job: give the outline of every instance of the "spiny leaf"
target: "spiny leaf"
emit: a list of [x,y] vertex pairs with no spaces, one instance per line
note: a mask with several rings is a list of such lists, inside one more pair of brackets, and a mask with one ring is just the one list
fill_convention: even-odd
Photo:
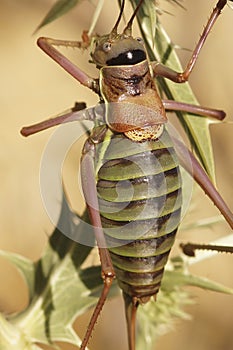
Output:
[[154,349],[155,342],[160,336],[169,332],[173,327],[175,320],[180,319],[190,319],[190,316],[182,309],[186,305],[195,303],[190,293],[184,290],[183,286],[193,286],[208,290],[233,295],[233,289],[203,277],[191,275],[187,270],[185,261],[179,257],[175,257],[169,261],[169,268],[166,269],[162,280],[162,284],[156,300],[155,302],[152,298],[147,304],[139,307],[138,313],[139,319],[137,341],[137,348],[150,350]]
[[[48,344],[58,341],[68,342],[76,345],[80,344],[80,340],[74,331],[72,327],[74,320],[77,316],[82,314],[89,308],[95,305],[99,297],[103,285],[100,266],[91,267],[83,269],[82,264],[91,251],[92,247],[84,246],[73,241],[66,237],[63,232],[70,236],[72,235],[87,234],[87,229],[92,230],[91,226],[85,223],[86,217],[86,213],[78,221],[76,215],[71,211],[64,196],[62,204],[62,208],[58,224],[49,240],[48,244],[41,259],[35,264],[23,258],[14,255],[6,254],[6,257],[21,271],[22,269],[31,291],[31,302],[25,310],[7,319],[3,319],[4,327],[0,328],[0,337],[5,345],[0,348],[6,350],[15,348],[11,346],[12,341],[20,345],[17,350],[34,350],[33,345],[37,342]],[[119,292],[115,285],[112,290],[113,294]],[[9,342],[8,340],[8,333],[13,333]],[[28,347],[24,346],[26,341]],[[25,328],[27,331],[25,337]]]
[[[11,317],[8,324],[6,319],[5,325],[0,333],[0,338],[4,343],[6,348],[8,334],[13,326],[14,330],[12,338],[19,347],[16,349],[21,349],[20,344],[34,344],[36,341],[48,344],[57,340],[67,341],[76,344],[79,340],[72,329],[72,323],[78,312],[83,311],[96,301],[96,297],[88,297],[93,291],[89,286],[84,277],[80,267],[92,248],[79,245],[69,239],[56,228],[50,239],[42,257],[39,261],[34,264],[25,258],[12,254],[1,252],[1,255],[10,260],[23,275],[26,280],[30,292],[31,302],[26,310]],[[82,219],[76,226],[73,219],[75,214],[70,210],[64,197],[60,218],[58,223],[58,227],[69,235],[75,230],[83,232],[84,228]],[[27,329],[27,340],[24,339],[24,330]],[[102,284],[101,278],[95,280],[98,284]],[[28,350],[34,348],[28,346]],[[94,288],[97,286],[93,282]],[[11,342],[9,340],[9,350]],[[22,349],[27,349],[22,345]],[[96,273],[100,274],[99,269]]]
[[166,288],[172,288],[174,282],[176,286],[180,285],[181,286],[193,286],[208,290],[217,292],[227,294],[233,295],[233,289],[225,286],[221,284],[203,277],[195,276],[188,273],[178,272],[174,275],[175,274],[170,271],[166,271],[163,278],[163,282],[166,286]]
[[36,32],[41,28],[46,25],[50,23],[60,17],[65,14],[77,5],[80,0],[57,0],[55,4],[52,7],[39,25],[35,31]]
[[[188,265],[187,264],[187,257],[184,259],[178,256],[170,259],[169,264],[164,274],[163,281],[162,285],[164,289],[168,290],[172,290],[174,287],[174,285],[179,286],[193,286],[213,291],[233,295],[233,289],[225,286],[221,284],[203,277],[196,276],[189,273],[187,269]],[[190,258],[188,262],[192,263]]]
[[0,313],[0,349],[3,350],[43,350],[40,346],[30,342],[28,342],[28,339],[25,330],[23,331],[19,329],[5,318],[3,314]]
[[[36,350],[34,343],[39,342],[47,344],[57,341],[65,341],[76,345],[80,344],[80,340],[73,330],[72,325],[75,318],[83,313],[89,308],[95,306],[102,288],[101,270],[100,266],[90,267],[82,270],[82,264],[92,247],[86,247],[71,241],[56,229],[51,237],[47,248],[41,259],[36,265],[34,281],[38,279],[33,300],[27,309],[17,315],[13,315],[9,320],[0,317],[0,338],[3,345],[0,349],[7,350],[14,350],[14,346],[10,347],[12,343],[17,345],[17,350]],[[157,303],[150,302],[142,311],[142,327],[144,336],[138,337],[138,342],[144,344],[143,348],[150,349],[150,344],[154,343],[154,337],[169,330],[177,317],[188,318],[181,306],[191,302],[190,296],[181,290],[184,285],[192,285],[211,290],[233,294],[232,290],[209,280],[187,274],[183,262],[180,258],[171,260],[170,270],[165,273]],[[83,219],[78,222],[75,227],[75,221],[70,219],[74,215],[64,199],[58,226],[71,232],[75,229],[77,233],[85,234]],[[119,292],[115,282],[112,289],[113,295]],[[38,277],[43,270],[42,279]],[[25,336],[25,328],[27,331]]]
[[137,349],[144,349],[151,350],[155,348],[155,344],[159,337],[171,331],[174,326],[175,320],[180,319],[184,319],[188,320],[190,317],[183,309],[184,305],[193,304],[193,301],[189,293],[174,285],[172,290],[166,291],[161,288],[158,295],[157,300],[152,299],[146,304],[139,307],[138,314],[138,329],[136,341],[137,341]]
[[35,272],[35,267],[32,261],[20,255],[13,253],[0,250],[0,256],[6,259],[15,266],[22,275],[27,285],[29,294],[29,297],[31,301],[31,299],[34,293]]

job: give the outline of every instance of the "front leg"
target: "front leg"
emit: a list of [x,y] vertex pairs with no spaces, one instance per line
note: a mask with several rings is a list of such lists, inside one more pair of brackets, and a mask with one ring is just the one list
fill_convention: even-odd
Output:
[[55,126],[60,124],[72,122],[77,121],[81,122],[82,121],[92,121],[94,122],[98,120],[102,122],[103,120],[103,109],[104,107],[102,103],[94,107],[89,108],[85,108],[86,104],[83,102],[77,102],[74,107],[65,112],[62,113],[57,116],[29,126],[23,127],[20,131],[22,135],[26,137],[39,132]]
[[82,47],[82,42],[74,41],[70,41],[58,40],[44,37],[40,37],[37,42],[38,46],[48,55],[55,61],[71,75],[83,85],[94,91],[95,93],[99,94],[99,84],[97,80],[89,76],[66,57],[53,46],[79,47],[78,48]]
[[152,69],[155,75],[164,77],[169,79],[177,83],[183,83],[188,81],[190,75],[197,61],[198,56],[209,34],[221,12],[224,7],[227,3],[227,0],[219,0],[212,12],[210,17],[206,24],[198,42],[186,67],[182,73],[179,73],[157,62],[151,62]]

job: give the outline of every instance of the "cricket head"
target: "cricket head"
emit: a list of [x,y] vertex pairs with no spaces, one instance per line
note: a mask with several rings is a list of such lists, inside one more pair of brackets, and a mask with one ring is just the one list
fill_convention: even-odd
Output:
[[133,65],[141,62],[146,59],[146,51],[143,42],[142,38],[134,38],[132,35],[132,25],[138,11],[144,0],[141,0],[132,15],[130,19],[122,33],[120,35],[117,31],[118,26],[122,17],[123,12],[124,8],[125,0],[122,3],[122,4],[118,18],[110,34],[102,36],[96,37],[94,43],[95,47],[91,55],[93,61],[99,69],[100,68],[106,66],[112,66]]

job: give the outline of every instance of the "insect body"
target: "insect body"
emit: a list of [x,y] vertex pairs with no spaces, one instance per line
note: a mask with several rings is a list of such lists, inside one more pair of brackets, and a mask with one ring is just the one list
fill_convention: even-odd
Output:
[[[131,27],[135,16],[143,1],[141,0],[122,34],[117,34],[117,28],[121,18],[124,6],[123,2],[118,20],[109,35],[95,38],[95,47],[91,56],[93,61],[100,70],[100,77],[98,81],[88,76],[55,49],[53,45],[81,46],[86,43],[68,42],[44,38],[38,40],[39,46],[82,84],[97,92],[100,96],[104,112],[97,120],[95,113],[75,112],[31,127],[23,128],[22,132],[25,136],[63,122],[86,119],[94,121],[96,125],[85,144],[81,163],[82,185],[91,222],[93,226],[100,256],[104,284],[102,293],[95,309],[80,349],[85,349],[92,331],[106,298],[113,279],[116,276],[124,295],[129,338],[129,350],[135,350],[135,318],[138,305],[146,302],[158,292],[164,269],[180,220],[182,201],[181,180],[179,166],[179,161],[190,172],[190,166],[186,164],[184,146],[176,140],[176,152],[166,127],[167,119],[164,108],[192,111],[197,114],[211,116],[220,119],[224,117],[224,112],[170,101],[162,101],[157,92],[154,78],[159,75],[179,83],[187,81],[195,63],[199,52],[208,34],[226,1],[219,0],[194,51],[185,71],[180,74],[156,62],[149,63],[142,39],[132,38]],[[190,152],[189,154],[193,168],[194,179],[206,190],[210,197],[219,208],[229,223],[233,228],[233,218],[232,214]]]

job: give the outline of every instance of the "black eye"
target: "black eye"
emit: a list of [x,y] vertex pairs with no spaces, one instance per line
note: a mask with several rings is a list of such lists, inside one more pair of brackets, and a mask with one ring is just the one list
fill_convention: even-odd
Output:
[[136,64],[145,60],[146,59],[146,55],[144,51],[139,49],[135,49],[137,50],[131,50],[120,54],[116,57],[111,58],[111,59],[106,62],[108,66],[127,65],[131,65]]
[[110,51],[111,47],[111,43],[109,42],[105,42],[103,45],[103,50],[106,52]]
[[141,37],[137,37],[136,39],[139,43],[143,44],[144,42],[142,38]]

